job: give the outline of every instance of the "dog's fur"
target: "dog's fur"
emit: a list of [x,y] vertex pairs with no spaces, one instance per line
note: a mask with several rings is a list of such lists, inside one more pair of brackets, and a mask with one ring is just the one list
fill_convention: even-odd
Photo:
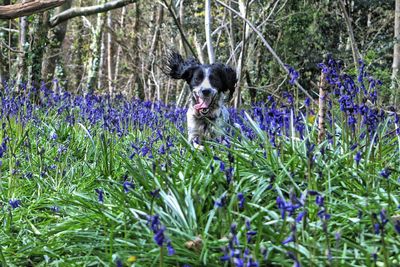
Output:
[[196,144],[200,144],[205,138],[213,138],[219,136],[220,130],[229,119],[229,114],[225,104],[227,100],[231,98],[234,92],[237,80],[235,70],[228,66],[223,64],[202,64],[195,59],[191,58],[184,60],[181,55],[175,52],[171,52],[166,59],[164,71],[168,76],[174,79],[184,79],[188,84],[192,93],[190,105],[187,113],[188,135],[189,142]]

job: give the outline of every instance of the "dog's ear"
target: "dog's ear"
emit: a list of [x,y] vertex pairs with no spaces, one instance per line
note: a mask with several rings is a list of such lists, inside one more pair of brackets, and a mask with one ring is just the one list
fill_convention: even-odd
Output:
[[198,60],[194,58],[189,58],[185,61],[180,54],[174,51],[172,51],[165,57],[164,64],[163,72],[168,76],[174,79],[183,79],[187,81],[189,83],[192,77],[193,73],[193,72],[200,64]]
[[224,82],[224,89],[229,92],[228,97],[228,99],[231,99],[235,90],[235,86],[237,82],[237,80],[236,71],[231,67],[223,64],[222,69],[225,77]]

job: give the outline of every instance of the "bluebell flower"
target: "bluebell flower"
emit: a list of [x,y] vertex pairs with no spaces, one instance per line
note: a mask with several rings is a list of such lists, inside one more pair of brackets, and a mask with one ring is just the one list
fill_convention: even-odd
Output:
[[293,235],[292,234],[290,235],[283,241],[282,240],[282,245],[285,245],[291,242],[294,242],[295,240]]
[[60,209],[58,206],[51,206],[50,209],[52,212],[57,213],[61,210]]
[[400,220],[396,220],[395,225],[394,226],[397,233],[400,234]]
[[128,192],[132,190],[136,187],[135,186],[132,182],[128,181],[124,181],[123,184],[123,188],[125,193],[130,193]]
[[159,227],[157,231],[156,231],[154,236],[153,239],[157,245],[161,247],[161,245],[162,247],[165,240],[165,236],[164,234],[165,228],[166,227],[162,226],[160,227]]
[[295,220],[296,224],[297,223],[301,222],[303,218],[307,213],[306,211],[303,211],[299,213]]
[[309,107],[311,103],[311,99],[308,97],[307,97],[304,102],[305,106],[308,107]]
[[98,202],[103,203],[104,201],[104,191],[101,189],[95,189],[95,191],[98,195]]
[[16,208],[20,207],[21,203],[22,202],[18,199],[10,199],[9,202],[10,206],[14,209],[16,209]]
[[245,198],[243,193],[239,192],[237,195],[237,196],[239,203],[239,208],[241,209],[245,208],[244,207]]
[[285,65],[289,73],[290,79],[289,83],[292,85],[294,84],[299,77],[299,73],[291,66],[286,64],[287,65]]
[[385,178],[388,179],[391,173],[391,171],[389,169],[385,168],[384,169],[380,171],[380,175]]
[[169,242],[168,240],[167,244],[168,256],[171,256],[175,254],[175,250],[172,245],[170,240]]
[[226,204],[226,196],[224,193],[220,198],[215,201],[215,206],[221,208],[225,206]]
[[151,190],[150,195],[154,198],[159,198],[160,196],[159,192],[160,194],[160,189],[156,189],[152,191]]
[[361,154],[362,156],[361,151],[358,151],[354,157],[355,162],[356,162],[358,165],[361,159]]

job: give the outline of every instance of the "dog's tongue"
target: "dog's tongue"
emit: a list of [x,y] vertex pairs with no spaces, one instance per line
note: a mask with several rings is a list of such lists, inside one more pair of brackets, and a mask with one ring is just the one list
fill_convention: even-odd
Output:
[[209,106],[211,100],[205,99],[203,99],[199,97],[198,100],[199,103],[195,104],[194,107],[197,111],[201,111],[203,109],[207,109]]

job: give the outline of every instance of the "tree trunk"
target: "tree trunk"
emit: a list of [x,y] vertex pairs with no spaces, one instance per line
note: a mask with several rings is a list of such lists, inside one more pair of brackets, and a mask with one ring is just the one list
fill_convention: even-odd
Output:
[[[26,46],[26,39],[27,21],[26,17],[21,17],[19,20],[19,43],[18,45],[20,53],[18,53],[17,58],[17,63],[18,67],[17,74],[17,89],[22,82],[23,82],[23,78],[26,77],[26,64],[25,60],[26,52],[25,54]],[[25,3],[25,0],[23,0],[22,3]]]
[[41,72],[42,68],[43,58],[48,40],[47,33],[48,35],[48,24],[49,14],[47,11],[38,15],[37,16],[37,20],[35,24],[34,29],[32,36],[33,40],[29,53],[32,55],[30,64],[31,68],[31,75],[30,80],[31,80],[30,84],[36,89],[40,89],[40,84],[42,80]]
[[[248,38],[250,34],[250,32],[245,21],[243,21],[242,43],[241,50],[238,62],[237,70],[236,71],[237,75],[236,94],[234,105],[235,108],[239,108],[241,104],[241,85],[240,87],[241,81],[244,59],[246,52],[246,41]],[[247,0],[245,4],[245,0],[240,0],[239,2],[239,6],[240,12],[243,17],[247,19],[248,7],[249,1]]]
[[205,0],[205,32],[207,47],[209,62],[211,64],[213,64],[215,61],[215,57],[214,50],[212,42],[211,29],[212,22],[211,11],[211,0]]
[[[60,65],[62,56],[61,53],[62,49],[62,45],[64,41],[67,29],[67,25],[68,21],[66,21],[51,29],[49,33],[50,37],[48,46],[47,46],[43,64],[42,69],[42,76],[44,80],[48,83],[52,83],[54,76],[56,67],[58,64],[60,68],[65,69]],[[63,6],[56,8],[56,15],[70,8],[72,4],[72,0],[67,0]]]
[[[108,88],[108,92],[111,97],[113,94],[113,76],[115,71],[114,69],[115,65],[113,63],[114,50],[113,47],[113,40],[112,35],[109,31],[107,34],[107,72]],[[109,29],[113,29],[112,13],[110,10],[107,14],[107,25]]]
[[354,64],[358,69],[359,63],[360,58],[361,60],[361,56],[358,50],[354,35],[354,33],[351,22],[351,19],[346,9],[345,4],[343,1],[344,0],[339,0],[339,4],[341,9],[342,9],[343,14],[347,28],[350,40],[350,43],[352,51],[354,63]]
[[[87,76],[86,91],[88,93],[93,93],[95,88],[97,77],[98,79],[98,72],[100,63],[101,43],[103,30],[103,26],[105,21],[105,17],[104,13],[97,13],[97,21],[96,28],[92,30],[92,37],[90,47],[90,53],[87,65],[88,77]],[[99,0],[103,3],[104,3],[104,0]]]
[[[118,44],[115,63],[115,71],[112,83],[112,86],[114,86],[117,84],[119,72],[120,61],[121,59],[122,49],[121,45]],[[125,26],[125,17],[127,12],[126,7],[123,7],[121,14],[120,25],[120,26],[123,30]]]
[[106,43],[106,36],[103,31],[102,35],[101,33],[100,50],[100,54],[99,63],[97,85],[98,90],[103,91],[104,83],[105,62],[106,46],[105,41]]
[[[6,58],[6,57],[4,54],[5,49],[3,49],[3,43],[7,43],[5,36],[7,36],[2,34],[0,36],[0,88],[4,89],[3,88],[3,83],[4,83],[8,82],[9,78],[9,63],[6,61],[8,60],[2,60]],[[5,0],[4,3],[5,6],[10,5],[10,0]],[[0,21],[0,26],[4,26],[2,24],[2,21]],[[7,21],[6,23],[9,25],[11,24]]]
[[[76,27],[74,35],[73,52],[74,50],[73,65],[75,66],[75,70],[73,73],[73,83],[72,87],[77,91],[75,92],[81,92],[83,81],[83,76],[85,69],[85,65],[83,59],[84,56],[82,47],[84,46],[84,27],[82,19],[78,19],[76,23]],[[80,5],[82,1],[79,1],[78,5]]]
[[[134,61],[137,65],[138,67],[140,62],[139,51],[139,31],[141,27],[142,26],[140,21],[141,15],[140,1],[135,4],[135,11],[134,30],[135,34],[133,46],[134,52]],[[134,90],[137,89],[137,97],[142,100],[145,99],[145,88],[141,80],[139,72],[137,68],[134,79],[135,81],[133,86]]]
[[400,66],[400,0],[396,0],[395,8],[394,37],[395,40],[393,56],[392,75],[391,80],[392,78],[392,90],[395,92],[391,96],[390,100],[392,104],[396,104],[399,89],[398,74]]
[[147,76],[147,93],[146,98],[147,100],[151,100],[151,95],[155,95],[153,83],[152,84],[153,76],[153,69],[155,52],[156,52],[159,41],[160,31],[161,25],[163,21],[163,18],[164,10],[162,5],[159,5],[157,9],[156,11],[155,9],[155,18],[156,16],[154,27],[154,32],[147,60],[148,64],[146,65],[145,69]]

